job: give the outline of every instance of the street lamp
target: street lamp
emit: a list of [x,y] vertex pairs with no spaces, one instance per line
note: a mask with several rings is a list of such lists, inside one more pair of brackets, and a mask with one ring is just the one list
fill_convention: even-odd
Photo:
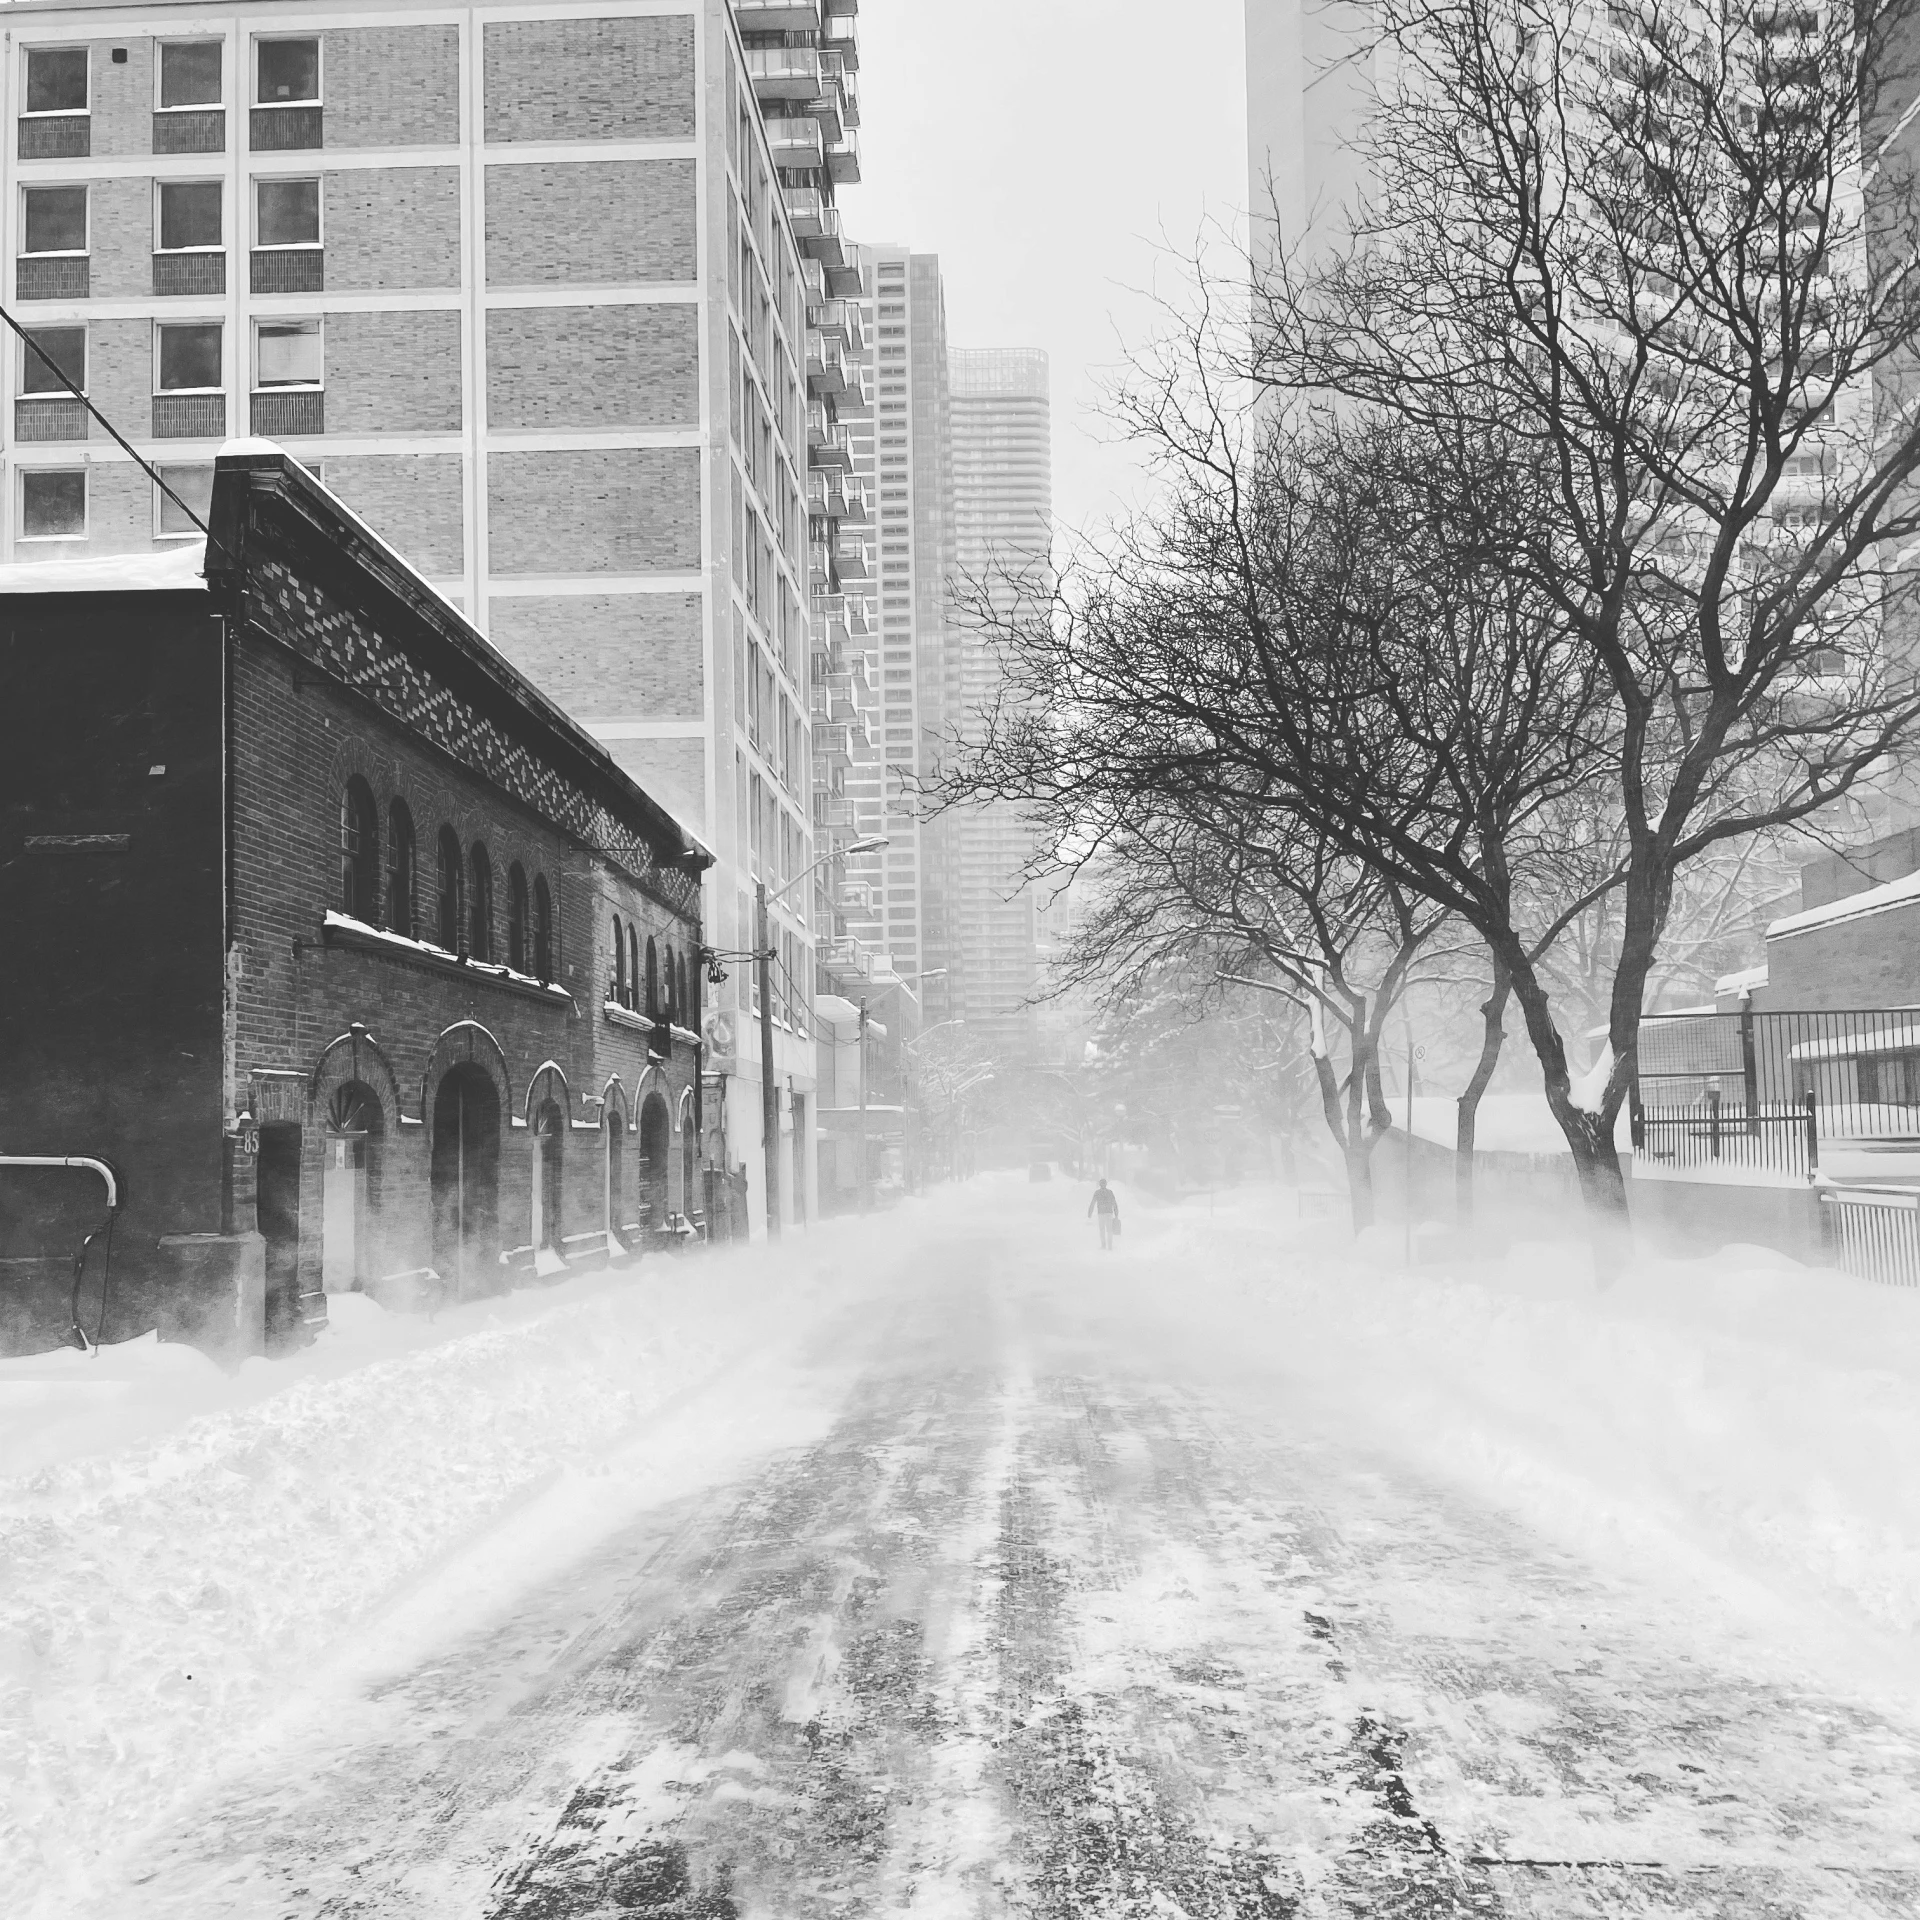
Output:
[[763,879],[756,878],[755,968],[758,987],[767,1222],[769,1238],[780,1238],[781,1218],[778,1160],[778,1096],[774,1077],[770,982],[771,938],[768,907],[804,881],[820,866],[846,853],[861,854],[885,848],[891,843],[886,836],[864,836],[843,849],[829,849],[770,896]]

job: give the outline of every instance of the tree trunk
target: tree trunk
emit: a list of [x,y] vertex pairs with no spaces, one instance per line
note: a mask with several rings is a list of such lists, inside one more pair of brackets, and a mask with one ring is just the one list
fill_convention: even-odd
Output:
[[1497,957],[1493,961],[1493,987],[1488,999],[1482,1004],[1483,1046],[1472,1076],[1457,1103],[1456,1152],[1456,1221],[1462,1228],[1471,1224],[1474,1211],[1474,1154],[1478,1106],[1494,1074],[1504,1039],[1504,1013],[1511,994],[1511,978]]
[[1532,1043],[1543,1070],[1544,1090],[1550,1109],[1568,1144],[1585,1205],[1597,1283],[1604,1289],[1618,1276],[1633,1248],[1624,1181],[1612,1140],[1613,1114],[1593,1114],[1574,1105],[1564,1044],[1552,1017],[1549,1000],[1523,951],[1502,955]]

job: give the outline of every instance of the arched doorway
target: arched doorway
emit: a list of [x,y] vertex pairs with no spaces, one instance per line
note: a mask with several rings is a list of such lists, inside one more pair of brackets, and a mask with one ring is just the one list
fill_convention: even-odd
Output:
[[608,1101],[604,1123],[606,1136],[606,1228],[609,1240],[609,1251],[618,1251],[624,1246],[626,1217],[624,1146],[626,1127],[624,1114],[616,1103]]
[[498,1188],[500,1101],[491,1077],[477,1065],[461,1063],[442,1077],[434,1101],[430,1183],[434,1266],[454,1297],[467,1297],[497,1282],[499,1257]]
[[656,1092],[648,1096],[642,1105],[640,1125],[640,1174],[645,1227],[658,1234],[666,1229],[671,1205],[670,1193],[671,1120],[666,1101]]
[[361,1290],[374,1276],[374,1225],[379,1199],[379,1151],[384,1128],[381,1104],[371,1088],[357,1081],[338,1087],[328,1104],[322,1173],[322,1281],[327,1294]]
[[533,1116],[534,1146],[531,1229],[537,1264],[542,1253],[562,1258],[564,1232],[562,1218],[562,1186],[565,1119],[558,1104],[550,1099],[542,1102]]

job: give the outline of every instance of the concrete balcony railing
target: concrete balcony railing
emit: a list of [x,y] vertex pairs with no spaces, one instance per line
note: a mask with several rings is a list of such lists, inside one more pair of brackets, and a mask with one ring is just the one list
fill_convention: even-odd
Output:
[[745,56],[748,79],[760,101],[793,100],[810,102],[822,92],[821,51],[816,47],[747,48]]

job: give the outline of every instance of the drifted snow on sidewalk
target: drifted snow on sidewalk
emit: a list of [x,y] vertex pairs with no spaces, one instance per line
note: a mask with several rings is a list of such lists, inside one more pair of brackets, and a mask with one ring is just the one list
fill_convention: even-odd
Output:
[[[885,1300],[904,1317],[928,1252],[991,1223],[995,1288],[1054,1325],[1090,1329],[1133,1375],[1200,1381],[1222,1407],[1286,1400],[1298,1425],[1346,1455],[1379,1455],[1505,1514],[1560,1551],[1718,1602],[1832,1682],[1914,1702],[1920,1585],[1920,1300],[1746,1248],[1696,1262],[1646,1261],[1602,1296],[1577,1245],[1518,1247],[1499,1260],[1404,1269],[1392,1233],[1356,1246],[1335,1227],[1299,1222],[1291,1195],[1262,1192],[1156,1209],[1125,1195],[1126,1235],[1109,1263],[1088,1261],[1079,1187],[984,1179],[869,1224],[834,1224],[771,1250],[730,1251],[566,1283],[422,1322],[347,1300],[339,1326],[311,1353],[225,1375],[190,1354],[149,1344],[0,1365],[0,1910],[70,1911],[103,1854],[180,1803],[260,1731],[283,1700],[344,1664],[424,1658],[575,1560],[651,1499],[729,1483],[775,1450],[804,1443],[848,1393],[856,1365],[886,1366]],[[983,1568],[974,1657],[1003,1660],[991,1605],[1020,1569]],[[977,1794],[985,1730],[955,1751]],[[1070,1541],[1077,1523],[1063,1507],[1029,1536]],[[1184,1458],[1214,1459],[1195,1431],[1177,1442]],[[1226,1700],[1231,1674],[1190,1681]],[[1128,1684],[1122,1649],[1100,1688]],[[1098,1653],[1097,1619],[1076,1638]]]

